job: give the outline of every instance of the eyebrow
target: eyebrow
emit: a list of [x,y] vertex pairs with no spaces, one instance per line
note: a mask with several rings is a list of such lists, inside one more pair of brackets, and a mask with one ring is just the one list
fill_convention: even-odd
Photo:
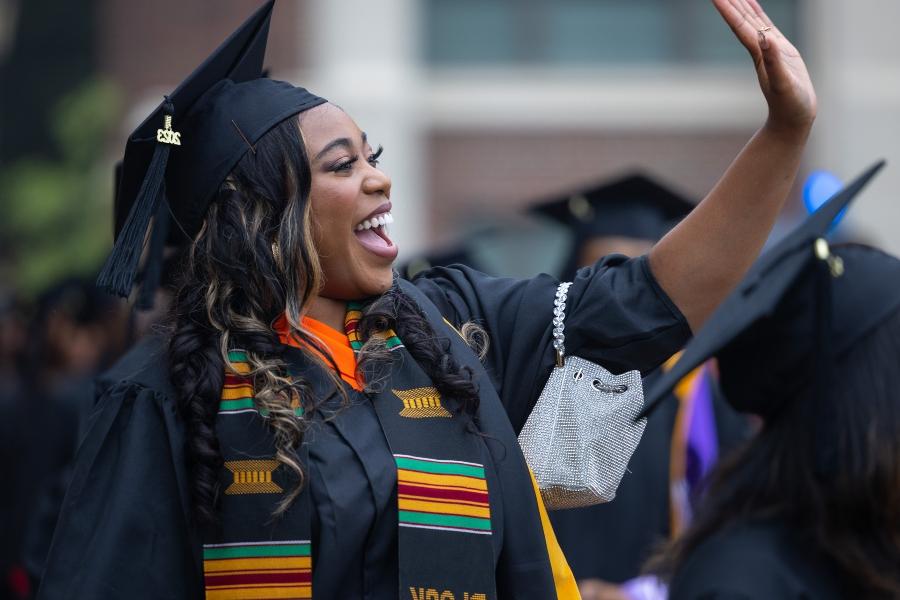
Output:
[[[352,149],[353,145],[350,138],[344,137],[335,139],[330,142],[316,155],[315,160],[319,160],[330,151],[338,147],[342,147],[348,150]],[[367,134],[363,131],[361,137],[363,146],[365,146],[367,142]]]

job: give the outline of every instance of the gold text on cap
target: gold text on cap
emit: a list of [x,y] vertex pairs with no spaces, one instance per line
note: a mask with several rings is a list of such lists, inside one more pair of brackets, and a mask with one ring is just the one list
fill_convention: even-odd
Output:
[[164,122],[164,129],[157,129],[157,136],[156,138],[158,142],[174,145],[181,145],[181,133],[173,130],[172,127],[172,115],[165,115]]

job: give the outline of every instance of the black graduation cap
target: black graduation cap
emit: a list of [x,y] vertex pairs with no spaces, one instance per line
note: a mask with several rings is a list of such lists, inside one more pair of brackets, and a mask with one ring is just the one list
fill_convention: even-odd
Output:
[[531,207],[531,212],[551,219],[573,230],[578,244],[591,237],[618,236],[656,241],[662,237],[674,223],[686,216],[694,207],[694,203],[644,174],[636,172],[611,181],[606,181],[540,202]]
[[261,7],[172,92],[131,135],[127,141],[116,201],[115,245],[98,279],[98,285],[110,292],[125,297],[130,293],[151,219],[166,220],[166,214],[173,223],[164,234],[155,234],[147,260],[148,266],[157,263],[166,238],[176,236],[191,238],[199,229],[209,201],[231,170],[265,133],[286,118],[323,103],[324,99],[291,84],[264,77],[262,68],[274,0],[270,0]]
[[[646,406],[638,418],[642,418],[653,412],[680,380],[711,356],[719,356],[725,398],[739,410],[770,418],[805,385],[821,383],[834,358],[839,356],[900,307],[900,261],[876,250],[859,246],[830,247],[824,238],[832,222],[884,165],[883,160],[871,167],[810,216],[795,230],[761,257],[686,347],[678,362],[653,385],[646,396]],[[829,428],[827,407],[821,407],[820,426]],[[726,385],[727,378],[737,385]]]

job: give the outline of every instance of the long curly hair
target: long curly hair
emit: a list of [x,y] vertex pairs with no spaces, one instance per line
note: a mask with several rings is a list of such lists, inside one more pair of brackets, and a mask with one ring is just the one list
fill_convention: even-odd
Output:
[[[298,119],[292,116],[268,132],[240,161],[212,199],[201,228],[188,249],[172,305],[169,356],[170,377],[177,396],[179,411],[186,424],[194,513],[202,526],[216,524],[220,471],[223,461],[215,426],[226,371],[235,372],[228,358],[229,350],[244,349],[251,365],[256,407],[268,413],[267,423],[274,437],[277,459],[294,475],[298,483],[284,493],[272,516],[282,515],[303,489],[304,468],[296,452],[312,419],[331,416],[332,406],[325,412],[322,406],[337,394],[343,407],[349,398],[333,364],[320,358],[329,354],[319,341],[302,330],[301,319],[312,299],[319,293],[324,278],[315,247],[310,203],[311,171]],[[361,330],[366,343],[360,354],[358,364],[374,366],[387,355],[382,336],[373,335],[393,328],[440,392],[462,411],[474,417],[479,395],[470,370],[459,365],[449,352],[449,340],[438,337],[414,301],[394,285],[387,294],[369,303],[361,319]],[[317,398],[309,381],[288,375],[283,347],[271,324],[283,314],[306,355],[331,380],[333,393]],[[373,368],[369,391],[378,385]],[[297,418],[294,409],[299,402],[304,415]]]
[[[252,370],[256,407],[268,413],[267,422],[274,435],[277,459],[297,476],[300,483],[284,496],[275,513],[283,513],[299,492],[304,473],[295,451],[317,404],[306,381],[288,379],[282,346],[271,324],[284,313],[294,333],[311,347],[319,346],[299,328],[301,315],[321,286],[322,274],[313,240],[309,198],[311,173],[296,115],[275,126],[239,162],[211,200],[204,222],[190,246],[172,307],[173,330],[169,347],[170,376],[178,396],[179,409],[186,423],[193,481],[194,510],[202,523],[215,522],[219,470],[223,462],[214,427],[226,371],[235,372],[228,358],[229,349],[245,350]],[[309,417],[298,420],[293,409],[298,400]]]
[[[788,524],[796,538],[831,564],[847,589],[841,591],[849,597],[900,598],[900,455],[900,311],[896,312],[870,335],[858,342],[841,360],[823,388],[826,397],[813,397],[809,387],[784,407],[751,442],[717,465],[691,528],[648,563],[648,569],[669,578],[676,574],[694,549],[713,534],[734,525],[756,519],[777,519]],[[835,407],[834,419],[841,425],[833,441],[838,457],[836,472],[823,477],[815,472],[817,437],[813,424],[825,403]],[[728,366],[722,362],[723,384]]]
[[[385,332],[393,329],[417,363],[430,378],[444,401],[458,414],[467,418],[472,429],[477,430],[477,412],[479,404],[478,385],[474,382],[472,370],[466,366],[461,366],[451,353],[449,337],[437,334],[416,302],[401,290],[395,279],[395,283],[389,291],[376,299],[365,308],[359,322],[359,332],[364,343],[358,355],[358,373],[366,383],[366,392],[380,392],[390,354],[385,345]],[[485,332],[473,323],[468,323],[468,330],[478,330],[466,341],[478,355],[480,349],[479,343],[486,344],[487,337]]]

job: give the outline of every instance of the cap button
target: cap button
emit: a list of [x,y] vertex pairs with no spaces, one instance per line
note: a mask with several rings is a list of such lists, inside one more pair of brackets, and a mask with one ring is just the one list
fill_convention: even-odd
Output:
[[817,238],[814,244],[814,249],[816,257],[820,260],[825,261],[828,265],[832,277],[836,278],[841,277],[844,273],[844,264],[842,258],[831,253],[829,243],[823,238]]

